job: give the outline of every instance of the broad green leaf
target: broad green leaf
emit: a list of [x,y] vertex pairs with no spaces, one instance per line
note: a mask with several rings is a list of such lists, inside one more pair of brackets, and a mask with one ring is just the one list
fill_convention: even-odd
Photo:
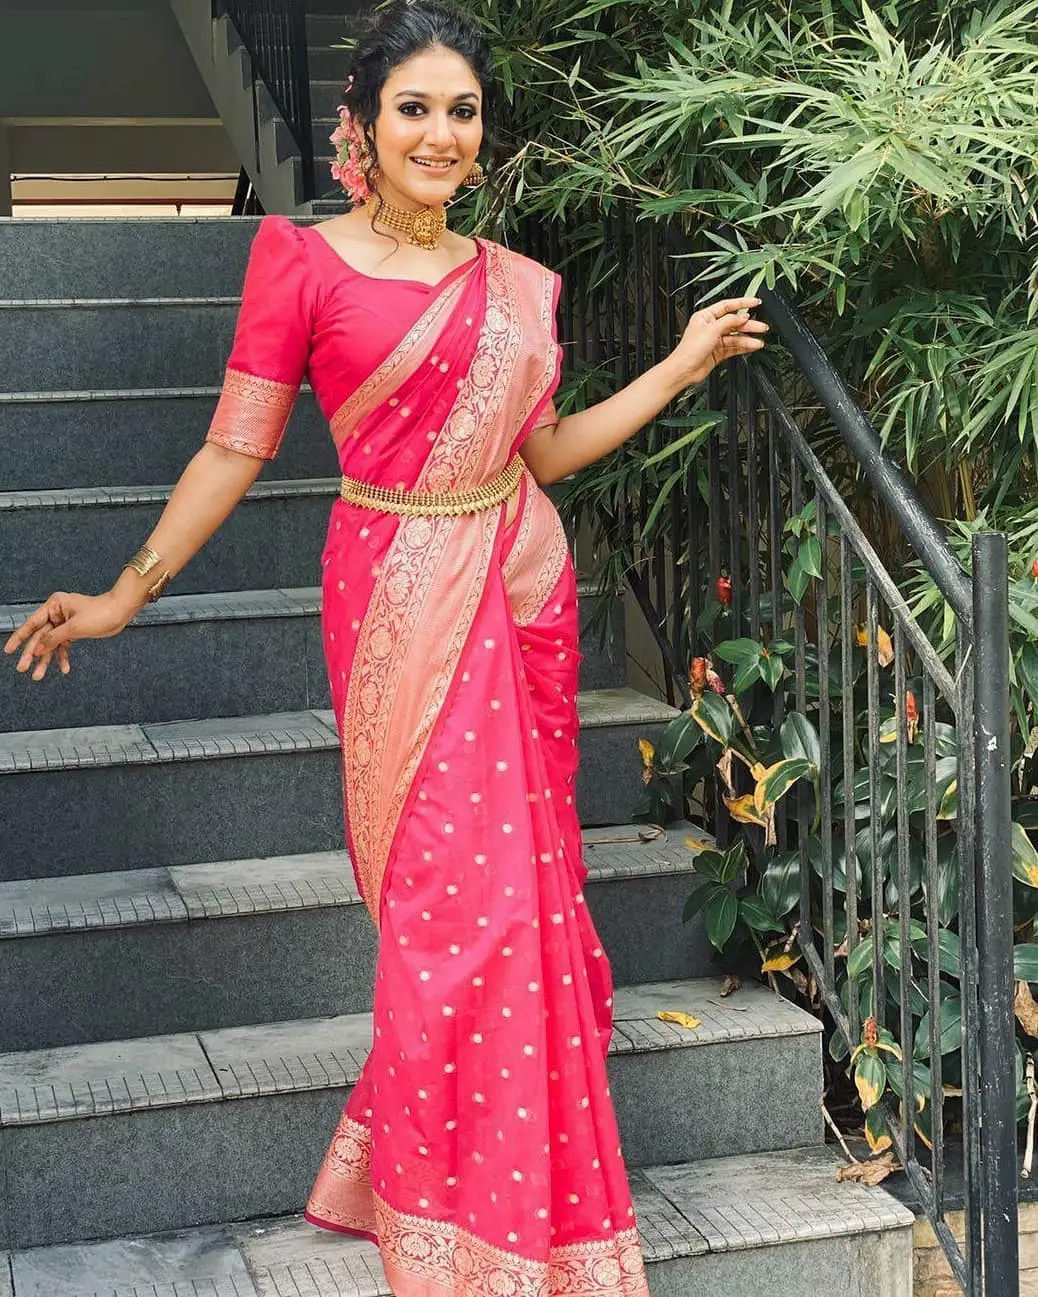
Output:
[[848,976],[855,981],[867,972],[871,975],[873,952],[873,947],[871,939],[866,939],[856,946],[848,957],[847,968]]
[[821,760],[819,735],[814,726],[805,716],[798,712],[791,712],[786,718],[781,728],[781,738],[783,754],[788,758],[802,758],[818,768]]
[[685,762],[690,754],[703,740],[703,731],[690,712],[684,712],[669,724],[658,744],[656,752],[656,768],[665,773],[676,764]]
[[866,1052],[859,1056],[855,1069],[855,1083],[863,1109],[867,1112],[877,1104],[885,1091],[887,1080],[886,1069],[881,1058],[872,1053]]
[[738,915],[739,904],[735,895],[729,887],[717,885],[704,908],[707,936],[711,943],[720,953],[734,931]]
[[[954,1052],[961,1047],[962,1037],[962,1019],[961,998],[958,993],[952,993],[942,1000],[939,1017],[940,1030],[939,1035],[939,1047],[942,1055]],[[914,1055],[916,1059],[928,1059],[930,1055],[930,1027],[931,1013],[929,1009],[923,1016],[917,1029],[915,1042]]]
[[719,657],[728,662],[740,665],[755,663],[762,655],[762,646],[758,641],[747,638],[742,638],[722,642],[714,647],[713,652],[714,656]]
[[784,673],[784,665],[780,656],[770,653],[761,657],[758,667],[760,677],[769,688],[774,692],[781,681]]
[[758,932],[783,931],[783,927],[771,913],[761,897],[748,896],[741,900],[739,906],[739,916],[746,924],[751,929]]
[[706,692],[693,703],[692,714],[705,733],[726,748],[730,742],[735,722],[729,705],[725,699],[712,692]]
[[1026,830],[1018,823],[1014,822],[1012,826],[1012,862],[1013,876],[1019,881],[1033,888],[1038,888],[1038,854]]
[[809,536],[801,543],[798,559],[805,572],[809,577],[818,579],[822,578],[821,555],[821,549],[819,539],[814,536]]
[[1018,981],[1023,981],[1033,984],[1038,984],[1038,944],[1032,943],[1022,943],[1014,946],[1013,950],[1014,972],[1014,978]]
[[812,775],[815,770],[813,763],[803,758],[793,758],[778,762],[769,768],[757,783],[754,798],[758,810],[762,813],[769,807],[775,805],[797,781],[806,776]]
[[866,1112],[865,1130],[866,1138],[873,1155],[877,1155],[885,1151],[892,1146],[892,1139],[887,1131],[885,1118],[881,1108],[873,1107]]
[[761,897],[768,910],[779,918],[785,917],[797,904],[800,898],[800,864],[796,853],[788,852],[772,860],[765,869],[760,886]]

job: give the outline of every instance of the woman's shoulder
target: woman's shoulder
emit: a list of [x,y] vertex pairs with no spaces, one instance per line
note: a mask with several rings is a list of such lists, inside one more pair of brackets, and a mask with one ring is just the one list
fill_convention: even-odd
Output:
[[273,214],[262,217],[252,243],[252,255],[272,257],[277,259],[305,257],[306,242],[302,228],[294,223],[290,218],[283,215]]
[[553,280],[557,278],[557,272],[525,254],[496,241],[482,239],[481,241],[492,255],[508,262],[514,270],[525,278],[540,282],[546,279]]

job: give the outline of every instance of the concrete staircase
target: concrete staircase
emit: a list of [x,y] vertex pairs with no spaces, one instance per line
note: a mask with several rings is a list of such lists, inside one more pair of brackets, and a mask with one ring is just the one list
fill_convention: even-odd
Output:
[[[336,461],[310,394],[303,394],[281,455],[232,519],[164,597],[117,640],[74,647],[72,676],[34,684],[0,659],[0,1297],[186,1297],[369,1297],[389,1293],[373,1246],[315,1231],[298,1216],[342,1105],[369,1048],[374,936],[343,849],[339,756],[320,652],[318,566]],[[761,987],[725,998],[701,927],[680,924],[692,859],[681,827],[650,843],[624,824],[638,787],[637,737],[657,735],[672,711],[626,687],[622,652],[584,641],[580,805],[591,877],[587,896],[618,981],[612,1081],[655,1296],[755,1297],[763,1286],[807,1296],[910,1297],[911,1216],[883,1192],[835,1182],[836,1157],[822,1144],[820,1023]],[[0,638],[54,588],[104,589],[149,531],[175,478],[203,439],[223,371],[253,221],[0,222],[5,301],[0,302]],[[694,1032],[659,1021],[660,1009],[684,1009],[702,1020]],[[614,644],[623,644],[622,610],[617,600]]]

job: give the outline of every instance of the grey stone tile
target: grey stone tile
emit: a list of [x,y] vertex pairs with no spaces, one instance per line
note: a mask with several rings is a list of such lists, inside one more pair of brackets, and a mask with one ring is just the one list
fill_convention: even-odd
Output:
[[675,1258],[701,1255],[708,1251],[707,1242],[685,1218],[669,1199],[651,1184],[639,1170],[630,1174],[630,1183],[640,1239],[646,1262],[651,1263]]
[[[697,979],[691,981],[654,983],[640,986],[618,988],[615,994],[614,1011],[618,1034],[637,1050],[649,1050],[744,1039],[773,1038],[798,1035],[818,1036],[822,1029],[820,1021],[766,987],[749,984],[727,998],[720,995],[721,982],[710,979]],[[677,1011],[692,1014],[702,1025],[693,1029],[659,1020],[660,1011]]]
[[231,1098],[348,1086],[356,1081],[372,1044],[372,1014],[365,1013],[287,1023],[265,1024],[201,1033],[199,1037],[226,1098]]
[[55,1049],[0,1055],[0,1126],[21,1126],[67,1119],[127,1112],[141,1108],[173,1106],[221,1098],[221,1089],[195,1035],[185,1034],[71,1046]]
[[224,756],[244,756],[283,751],[322,750],[338,746],[338,736],[324,723],[317,712],[305,711],[262,716],[221,718],[146,724],[142,729],[162,760],[203,759]]
[[586,862],[593,878],[603,881],[626,878],[680,873],[691,874],[699,850],[687,844],[704,838],[703,831],[691,824],[677,823],[662,832],[648,826],[636,824],[585,828],[583,836]]
[[154,751],[140,725],[120,725],[8,732],[0,734],[0,773],[63,766],[75,767],[118,764],[129,761],[151,761],[155,759]]
[[828,1238],[910,1226],[914,1216],[881,1189],[836,1181],[836,1172],[842,1160],[823,1145],[810,1148],[704,1161],[691,1165],[649,1167],[642,1171],[647,1181],[667,1197],[689,1223],[708,1241],[711,1252],[727,1251],[800,1240]]
[[[282,592],[275,590],[257,590],[253,591],[231,591],[195,594],[167,595],[157,603],[145,607],[134,620],[134,625],[161,624],[174,624],[187,621],[244,619],[261,617],[300,616],[300,608]],[[0,617],[5,612],[0,607]]]
[[376,1245],[366,1240],[338,1234],[311,1226],[302,1216],[238,1226],[235,1231],[237,1243],[246,1259],[259,1297],[387,1297],[391,1292]]
[[177,893],[166,869],[142,869],[133,871],[0,883],[0,936],[22,936],[100,928],[110,929],[157,922],[171,922],[186,919],[189,911]]
[[16,1297],[219,1297],[258,1297],[244,1260],[229,1229],[210,1227],[176,1234],[39,1248],[12,1255]]
[[214,918],[284,910],[356,904],[361,900],[348,855],[345,851],[330,851],[302,855],[230,861],[171,867],[169,873],[182,903],[192,918]]
[[13,1297],[14,1290],[12,1281],[9,1256],[6,1252],[0,1252],[0,1297]]
[[578,698],[578,711],[581,725],[588,726],[628,725],[670,721],[679,714],[678,710],[630,688],[619,688],[582,693]]
[[298,610],[311,615],[321,613],[323,602],[322,591],[320,587],[293,587],[284,589],[278,592],[291,601]]

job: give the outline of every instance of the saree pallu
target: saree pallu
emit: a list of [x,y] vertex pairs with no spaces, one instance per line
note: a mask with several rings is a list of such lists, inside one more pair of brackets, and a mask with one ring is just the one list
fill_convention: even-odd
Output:
[[[323,642],[342,742],[347,836],[359,890],[381,934],[375,981],[372,1049],[326,1154],[305,1212],[312,1224],[374,1239],[396,1297],[647,1297],[648,1290],[606,1071],[612,1016],[612,976],[584,900],[585,869],[575,796],[577,761],[578,621],[575,577],[563,529],[553,506],[526,470],[515,497],[499,507],[462,517],[400,516],[336,501],[323,556]],[[553,326],[558,277],[524,258],[481,240],[477,259],[440,290],[395,349],[329,414],[343,472],[371,484],[410,491],[465,492],[494,479],[550,407],[560,364]]]

